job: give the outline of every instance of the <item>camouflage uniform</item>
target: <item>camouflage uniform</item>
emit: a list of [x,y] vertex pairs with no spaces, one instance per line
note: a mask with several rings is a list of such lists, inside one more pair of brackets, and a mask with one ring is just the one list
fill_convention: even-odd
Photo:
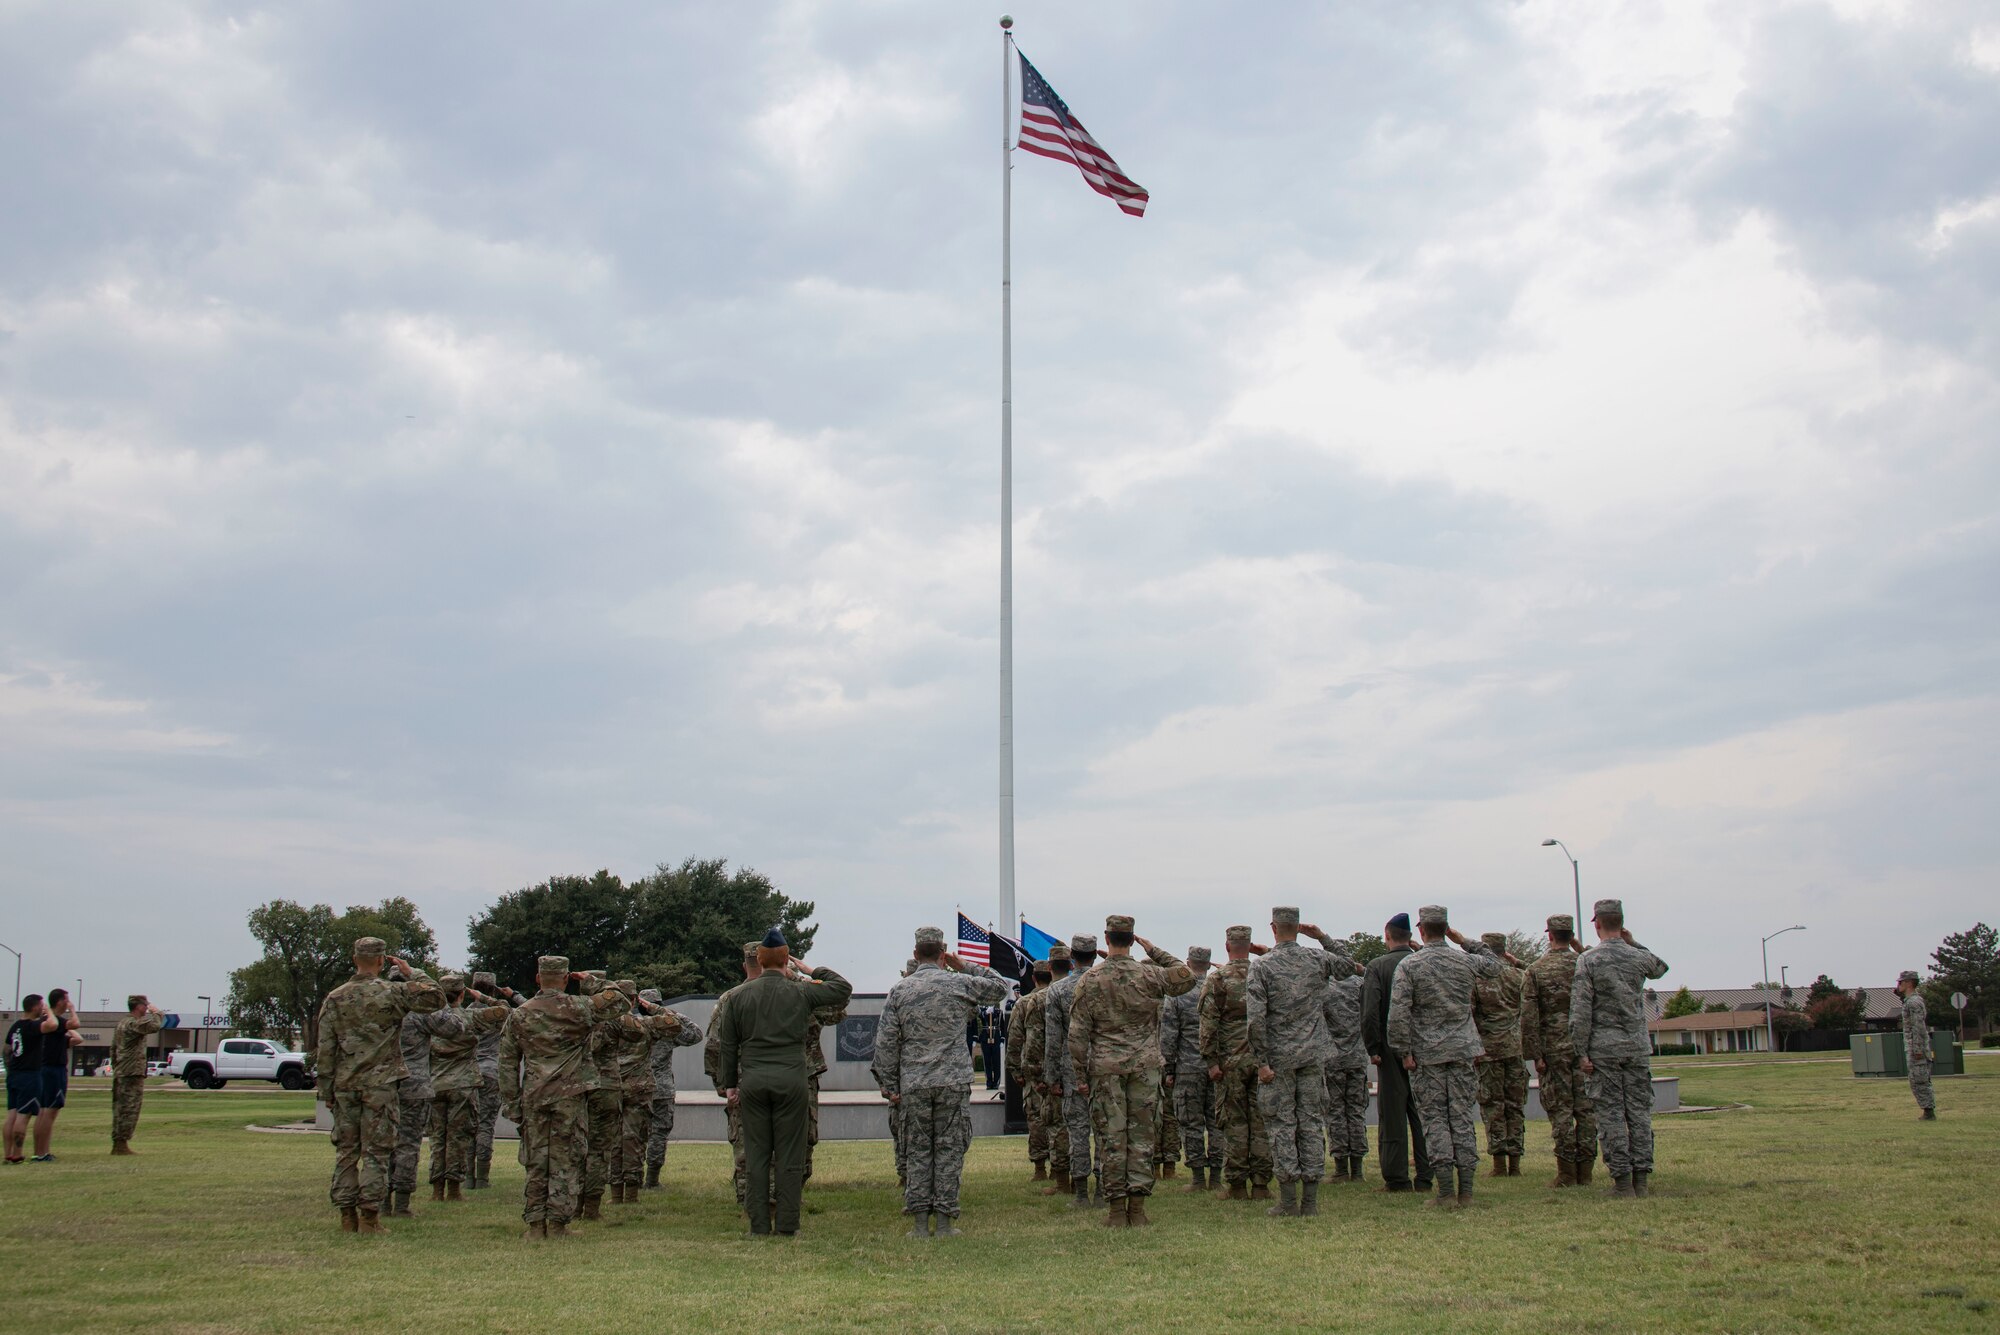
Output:
[[1207,975],[1208,961],[1205,951],[1199,958],[1191,951],[1187,963],[1198,974],[1196,987],[1162,1002],[1161,1037],[1163,1076],[1171,1080],[1171,1096],[1187,1164],[1199,1179],[1204,1170],[1213,1170],[1219,1180],[1224,1158],[1223,1136],[1218,1116],[1216,1085],[1208,1079],[1208,1068],[1200,1050],[1200,1004]]
[[[1070,1138],[1062,1116],[1061,1097],[1035,1086],[1046,1083],[1045,1070],[1047,1055],[1047,1010],[1057,979],[1052,976],[1049,982],[1030,995],[1036,1007],[1031,1019],[1017,1021],[1017,1034],[1022,1034],[1022,1067],[1026,1081],[1024,1098],[1033,1098],[1046,1141],[1050,1176],[1059,1186],[1070,1180]],[[1068,946],[1058,943],[1051,948],[1051,960],[1069,960]],[[1045,1190],[1052,1193],[1057,1186]]]
[[[1663,976],[1669,966],[1649,950],[1619,938],[1601,941],[1580,958],[1572,985],[1570,1025],[1572,1046],[1595,1068],[1587,1078],[1606,1165],[1616,1179],[1650,1174],[1653,1165],[1652,1096],[1650,1069],[1651,1046],[1645,1012],[1644,985]],[[1616,900],[1601,900],[1595,911],[1623,914]]]
[[[481,1082],[476,1057],[478,1043],[485,1033],[497,1035],[509,1009],[504,1007],[467,1008],[470,999],[460,990],[457,1003],[445,1008],[463,1018],[457,1032],[434,1035],[430,1041],[430,1062],[433,1096],[430,1112],[431,1151],[429,1180],[432,1184],[463,1183],[473,1176],[477,1093]],[[444,981],[445,992],[451,995],[464,980],[448,975]]]
[[[466,1027],[465,1013],[446,1004],[430,1014],[409,1013],[402,1019],[399,1034],[399,1048],[407,1075],[397,1083],[397,1136],[393,1154],[390,1187],[395,1193],[410,1193],[416,1186],[423,1139],[430,1124],[434,1091],[431,1069],[431,1038],[459,1033]],[[434,1141],[433,1166],[437,1162]]]
[[[1324,1174],[1324,1058],[1328,1040],[1324,1015],[1325,993],[1332,981],[1358,972],[1342,942],[1322,940],[1323,950],[1307,950],[1295,940],[1281,941],[1251,962],[1246,991],[1246,1018],[1253,1065],[1271,1068],[1275,1077],[1258,1090],[1278,1178],[1281,1183],[1318,1182]],[[1297,927],[1297,909],[1274,908],[1274,922]]]
[[1352,1161],[1344,1166],[1351,1180],[1359,1181],[1368,1146],[1366,1118],[1369,1100],[1369,1059],[1362,1040],[1361,1021],[1363,982],[1358,974],[1335,982],[1326,990],[1323,1012],[1329,1036],[1325,1066],[1327,1095],[1326,1114],[1328,1153],[1335,1158],[1338,1171],[1343,1160]]
[[[960,1213],[959,1193],[965,1155],[969,1148],[971,1057],[963,1038],[967,1024],[980,1007],[996,1005],[1008,992],[1005,978],[988,967],[968,962],[960,973],[920,959],[915,971],[891,987],[877,1029],[875,1071],[882,1086],[897,1098],[905,1143],[905,1213],[920,1217],[933,1213],[954,1220]],[[942,948],[942,930],[927,927],[916,934],[919,946],[933,939]]]
[[[1499,976],[1477,982],[1473,996],[1473,1018],[1485,1051],[1476,1064],[1479,1107],[1487,1129],[1487,1153],[1516,1161],[1506,1166],[1516,1176],[1523,1151],[1527,1072],[1522,1059],[1520,1015],[1524,985],[1524,971],[1503,962]],[[1506,948],[1504,933],[1484,933],[1482,943],[1498,957]]]
[[586,1132],[587,1154],[580,1191],[583,1215],[593,1217],[606,1186],[616,1180],[622,1189],[624,1179],[613,1177],[614,1165],[621,1171],[625,1128],[625,1086],[620,1073],[620,1053],[627,1043],[646,1031],[630,1014],[637,988],[605,979],[602,971],[591,971],[579,983],[579,992],[586,997],[614,997],[593,1027],[586,1064]]
[[1034,1043],[1034,1037],[1042,1028],[1044,1003],[1051,978],[1038,975],[1038,985],[1017,1001],[1009,1015],[1009,1040],[1006,1045],[1006,1069],[1009,1080],[1019,1092],[1028,1126],[1028,1151],[1031,1162],[1038,1168],[1038,1177],[1050,1158],[1049,1127],[1043,1116],[1044,1102],[1033,1085],[1039,1077],[1039,1060],[1031,1069],[1027,1062],[1030,1047],[1035,1046],[1038,1059],[1042,1048]]
[[[1553,947],[1524,971],[1521,1011],[1521,1044],[1523,1056],[1541,1068],[1538,1075],[1540,1102],[1550,1127],[1559,1170],[1558,1182],[1565,1185],[1588,1180],[1588,1168],[1596,1153],[1596,1123],[1579,1057],[1571,1042],[1569,1025],[1571,992],[1579,956],[1566,945]],[[1553,930],[1572,931],[1570,914],[1552,916],[1548,923]],[[1568,1174],[1561,1173],[1560,1165],[1568,1165]]]
[[[645,1153],[648,1185],[657,1185],[658,1168],[663,1165],[668,1141],[675,1121],[676,1080],[673,1067],[673,1055],[677,1048],[702,1043],[705,1037],[703,1028],[690,1017],[677,1011],[669,1011],[679,1022],[679,1027],[670,1037],[654,1039],[650,1044],[648,1058],[652,1081],[649,1124]],[[660,999],[657,992],[650,989],[640,995],[657,1006]]]
[[808,1022],[805,1040],[805,1053],[807,1065],[807,1142],[802,1181],[808,1182],[812,1179],[814,1153],[818,1141],[820,1080],[828,1068],[822,1041],[823,1026],[837,1023],[846,1017],[846,1002],[844,993],[840,1002],[828,1001],[815,1008]]
[[[1080,1179],[1087,1183],[1093,1164],[1089,1100],[1075,1091],[1074,1085],[1084,1077],[1073,1072],[1070,1064],[1069,1031],[1074,994],[1085,972],[1074,969],[1070,974],[1054,982],[1044,1009],[1043,1079],[1049,1084],[1052,1098],[1060,1091],[1061,1120],[1066,1131],[1069,1151],[1069,1170],[1073,1183]],[[1071,939],[1072,954],[1095,955],[1097,942],[1095,936],[1079,934]]]
[[[322,1095],[332,1116],[335,1160],[329,1195],[336,1209],[357,1209],[370,1217],[379,1211],[388,1191],[389,1170],[396,1143],[396,1084],[406,1074],[400,1051],[401,1022],[406,1014],[433,1012],[443,1005],[443,993],[422,972],[412,970],[404,980],[356,975],[333,991],[323,1003],[318,1020],[316,1063]],[[386,946],[377,938],[363,938],[355,944],[356,956],[381,955]]]
[[[474,1148],[475,1164],[473,1186],[483,1188],[489,1185],[495,1128],[500,1108],[498,1077],[498,1055],[500,1031],[497,1025],[479,1036],[476,1059],[481,1078],[475,1109]],[[517,1007],[521,1004],[519,998],[500,991],[494,973],[475,972],[472,981],[473,988],[492,1000],[489,1004]]]
[[113,1100],[113,1148],[126,1145],[135,1133],[143,1102],[146,1076],[147,1039],[160,1031],[164,1023],[164,1015],[150,1009],[138,1015],[127,1015],[117,1023],[112,1045]]
[[[709,1028],[704,1044],[704,1070],[716,1092],[722,1095],[720,1033],[722,1021],[731,1000],[741,989],[740,985],[721,993],[711,1013]],[[732,1151],[732,1177],[735,1196],[739,1208],[746,1208],[747,1163],[739,1108],[725,1104],[726,1135]],[[755,966],[757,957],[757,942],[744,944],[742,959],[745,966]],[[775,1209],[775,1196],[769,1204]]]
[[[559,988],[543,988],[528,1002],[507,1014],[497,1058],[502,1112],[521,1129],[518,1156],[526,1171],[523,1218],[529,1225],[565,1226],[576,1213],[587,1147],[586,1096],[594,1073],[588,1056],[592,1035],[606,1019],[622,1014],[623,996],[615,990],[601,991],[588,998],[568,995]],[[543,976],[569,973],[566,957],[541,957],[537,972]]]
[[[1249,960],[1231,960],[1209,975],[1201,994],[1199,1040],[1201,1058],[1208,1068],[1223,1070],[1217,1093],[1218,1114],[1225,1146],[1224,1173],[1231,1192],[1249,1182],[1259,1189],[1266,1187],[1273,1173],[1272,1155],[1258,1093],[1257,1063],[1251,1053],[1247,1023]],[[1242,939],[1248,941],[1249,930],[1242,927]]]
[[[1441,1198],[1450,1195],[1451,1167],[1457,1168],[1457,1194],[1461,1199],[1470,1195],[1478,1161],[1475,1059],[1484,1051],[1472,1018],[1472,994],[1478,979],[1498,977],[1502,962],[1478,942],[1466,940],[1462,954],[1440,939],[1428,942],[1397,967],[1391,990],[1386,1042],[1391,1049],[1416,1059],[1410,1083]],[[1420,911],[1419,923],[1443,926],[1444,910],[1428,905]]]
[[[1125,954],[1102,959],[1073,989],[1067,1035],[1069,1068],[1076,1080],[1087,1083],[1092,1122],[1098,1140],[1104,1196],[1117,1214],[1119,1201],[1150,1196],[1155,1180],[1155,1117],[1161,1078],[1160,1002],[1193,990],[1198,979],[1176,956],[1155,946],[1145,946],[1149,963]],[[1111,931],[1132,932],[1133,919],[1115,914],[1106,921]]]
[[[1935,1105],[1932,1083],[1934,1054],[1927,1016],[1927,1006],[1920,993],[1912,989],[1902,1000],[1900,1025],[1904,1037],[1910,1089],[1918,1105],[1927,1114],[1934,1115]],[[1906,971],[1898,981],[1920,982],[1913,971]]]

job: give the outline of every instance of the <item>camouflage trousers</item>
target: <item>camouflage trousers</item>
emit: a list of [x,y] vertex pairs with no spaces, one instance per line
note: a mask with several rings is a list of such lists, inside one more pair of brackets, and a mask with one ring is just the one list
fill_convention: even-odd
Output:
[[1487,1134],[1487,1153],[1519,1157],[1523,1153],[1525,1106],[1528,1084],[1526,1067],[1518,1057],[1504,1057],[1479,1062],[1477,1066],[1478,1101]]
[[615,1088],[599,1088],[586,1095],[587,1153],[580,1189],[584,1198],[602,1195],[609,1181],[612,1158],[619,1143],[622,1120],[622,1092]]
[[658,1166],[664,1163],[667,1144],[674,1126],[676,1105],[673,1091],[660,1092],[657,1087],[648,1107],[648,1127],[645,1151],[645,1161],[648,1166]]
[[430,1107],[429,1118],[431,1149],[428,1181],[432,1183],[465,1181],[470,1177],[473,1154],[475,1114],[475,1091],[471,1089],[436,1091]]
[[497,1074],[482,1074],[482,1084],[476,1093],[475,1108],[474,1149],[475,1162],[480,1165],[489,1164],[493,1156],[493,1141],[500,1105]]
[[1050,1173],[1067,1177],[1069,1172],[1070,1148],[1067,1129],[1062,1117],[1061,1100],[1044,1091],[1034,1091],[1033,1096],[1037,1105],[1047,1141]]
[[1360,1158],[1368,1154],[1367,1112],[1369,1100],[1369,1067],[1327,1069],[1325,1077],[1326,1096],[1325,1121],[1327,1136],[1327,1153],[1337,1158],[1345,1157]]
[[112,1136],[114,1143],[128,1142],[135,1134],[143,1102],[146,1076],[115,1077],[113,1083],[113,1125]]
[[1060,1100],[1060,1106],[1069,1152],[1069,1170],[1073,1178],[1089,1176],[1093,1167],[1091,1106],[1089,1098],[1075,1093],[1073,1085],[1066,1086]]
[[397,1092],[394,1084],[360,1090],[336,1092],[329,1106],[333,1124],[332,1142],[335,1158],[329,1196],[334,1207],[380,1210],[389,1192],[389,1174],[397,1137]]
[[1096,1134],[1103,1193],[1107,1200],[1150,1196],[1154,1185],[1156,1157],[1154,1139],[1158,1117],[1159,1075],[1155,1070],[1123,1074],[1113,1071],[1098,1071],[1089,1076],[1089,1102],[1093,1128]]
[[1155,1102],[1157,1111],[1154,1129],[1154,1145],[1155,1165],[1177,1163],[1181,1154],[1181,1137],[1175,1101],[1161,1078],[1162,1082],[1156,1087]]
[[1028,1154],[1032,1164],[1045,1165],[1050,1157],[1050,1140],[1049,1129],[1044,1119],[1040,1097],[1032,1087],[1016,1079],[1015,1083],[1020,1090],[1023,1109],[1028,1126],[1027,1141]]
[[1588,1091],[1595,1113],[1606,1166],[1615,1179],[1635,1172],[1650,1172],[1653,1166],[1652,1095],[1649,1060],[1643,1059],[1594,1061],[1595,1072],[1588,1077]]
[[1911,1091],[1920,1109],[1931,1110],[1935,1106],[1932,1082],[1934,1062],[1929,1060],[1913,1060],[1908,1062],[1908,1076]]
[[1201,1071],[1178,1076],[1171,1092],[1185,1157],[1190,1167],[1210,1167],[1220,1170],[1224,1161],[1224,1140],[1220,1123],[1216,1085]]
[[960,1212],[960,1188],[964,1161],[970,1145],[970,1090],[963,1085],[914,1090],[902,1095],[900,1106],[902,1135],[906,1146],[905,1213],[933,1212],[956,1218]]
[[641,1186],[651,1109],[649,1094],[628,1089],[624,1093],[619,1131],[610,1166],[610,1181],[614,1184],[635,1188]]
[[417,1183],[423,1137],[428,1129],[432,1113],[430,1095],[414,1097],[400,1097],[397,1104],[396,1137],[393,1153],[390,1186],[392,1190],[404,1192],[414,1191]]
[[904,1114],[900,1103],[890,1102],[887,1107],[887,1118],[895,1161],[899,1190],[904,1188],[907,1182],[907,1142],[904,1135]]
[[1225,1150],[1224,1162],[1225,1180],[1230,1185],[1267,1184],[1275,1171],[1258,1090],[1256,1066],[1224,1068],[1224,1075],[1218,1086],[1218,1106]]
[[1415,1103],[1431,1165],[1438,1170],[1451,1165],[1468,1175],[1476,1171],[1479,1160],[1477,1138],[1477,1076],[1472,1061],[1421,1063],[1411,1073],[1412,1099]]
[[582,1096],[556,1099],[523,1110],[517,1156],[526,1171],[523,1216],[524,1223],[567,1222],[576,1215],[584,1165],[588,1121],[587,1100]]
[[802,1182],[810,1181],[813,1174],[814,1153],[819,1137],[819,1115],[820,1077],[816,1074],[808,1077],[806,1094],[807,1104],[807,1137]]
[[1572,1054],[1564,1053],[1547,1060],[1547,1071],[1539,1077],[1540,1102],[1551,1129],[1556,1158],[1571,1164],[1594,1160],[1597,1144],[1597,1130],[1593,1107],[1579,1061]]
[[1323,1064],[1316,1062],[1307,1065],[1275,1067],[1273,1081],[1259,1086],[1259,1096],[1277,1179],[1282,1182],[1319,1181],[1324,1175],[1324,1114],[1325,1080]]

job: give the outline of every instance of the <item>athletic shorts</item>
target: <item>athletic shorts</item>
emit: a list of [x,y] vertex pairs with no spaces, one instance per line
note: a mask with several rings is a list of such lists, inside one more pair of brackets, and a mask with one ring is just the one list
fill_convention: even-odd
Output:
[[68,1073],[64,1068],[44,1068],[41,1073],[40,1108],[44,1111],[57,1110],[65,1107]]
[[17,1073],[9,1072],[6,1079],[6,1111],[32,1115],[40,1111],[42,1072],[36,1070]]

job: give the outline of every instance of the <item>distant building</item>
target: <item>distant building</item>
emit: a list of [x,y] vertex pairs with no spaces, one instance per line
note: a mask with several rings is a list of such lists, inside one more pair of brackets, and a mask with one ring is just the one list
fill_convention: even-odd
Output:
[[[1803,1011],[1806,1004],[1806,988],[1796,987],[1788,990],[1774,989],[1768,992],[1755,988],[1732,988],[1688,989],[1691,995],[1705,1007],[1717,1004],[1725,1005],[1732,1011],[1754,1011],[1761,1018],[1767,996],[1774,1011],[1795,1006]],[[1850,990],[1858,998],[1865,992],[1865,1020],[1872,1025],[1892,1023],[1900,1017],[1901,1004],[1895,993],[1893,983],[1881,986]],[[1677,988],[1648,988],[1645,995],[1647,1018],[1651,1020],[1662,1018],[1664,1008],[1677,992]]]
[[1671,1018],[1652,1019],[1647,1023],[1655,1051],[1664,1046],[1691,1046],[1701,1054],[1769,1051],[1764,1015],[1760,1004],[1756,1010],[1693,1014]]
[[[79,1011],[77,1013],[83,1044],[68,1051],[69,1071],[77,1075],[94,1075],[101,1064],[109,1059],[112,1039],[117,1025],[126,1015],[123,1011]],[[164,1060],[167,1055],[179,1051],[214,1051],[217,1043],[235,1031],[219,1027],[202,1028],[197,1024],[201,1016],[182,1014],[182,1027],[163,1030],[148,1040],[148,1060]],[[11,1025],[22,1013],[10,1008],[0,1008],[0,1031]]]

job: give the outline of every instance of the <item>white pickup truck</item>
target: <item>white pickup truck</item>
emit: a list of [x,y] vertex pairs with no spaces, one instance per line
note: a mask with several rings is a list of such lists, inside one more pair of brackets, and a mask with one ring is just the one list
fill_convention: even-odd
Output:
[[222,1039],[215,1053],[177,1052],[171,1057],[165,1075],[181,1079],[192,1089],[221,1089],[232,1079],[257,1080],[276,1083],[286,1090],[302,1090],[314,1084],[304,1054],[288,1051],[267,1040],[246,1038]]

